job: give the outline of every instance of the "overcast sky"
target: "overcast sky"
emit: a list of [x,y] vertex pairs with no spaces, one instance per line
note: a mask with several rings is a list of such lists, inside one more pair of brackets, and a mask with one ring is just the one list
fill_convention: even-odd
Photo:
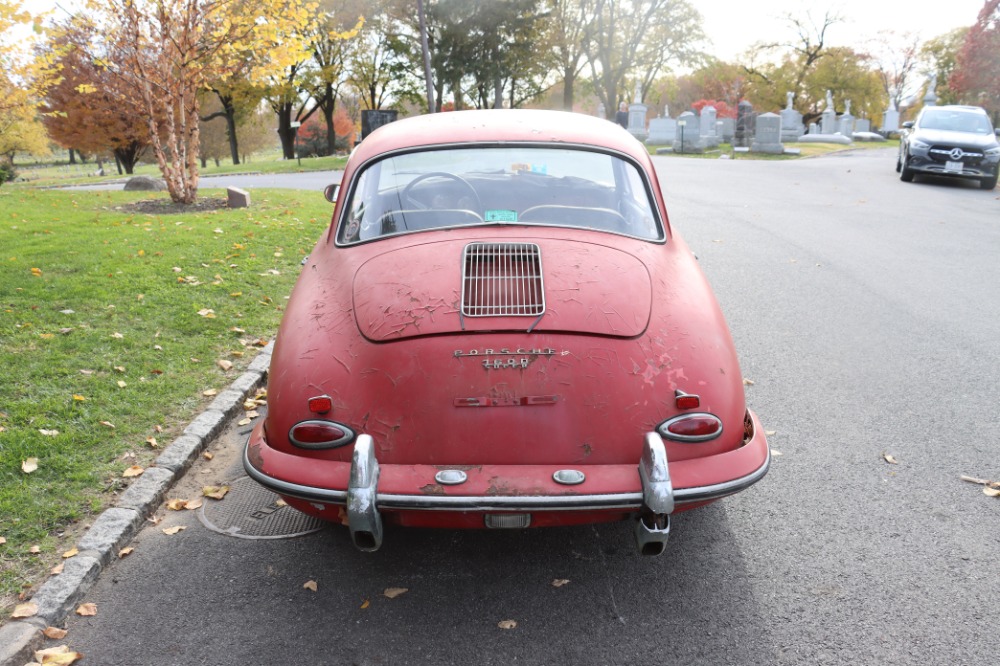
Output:
[[783,18],[787,14],[804,18],[807,11],[820,26],[827,9],[845,20],[827,29],[828,44],[835,46],[850,46],[859,48],[881,30],[892,30],[898,33],[912,32],[926,40],[943,34],[955,28],[973,26],[985,0],[946,0],[940,3],[928,4],[913,0],[832,0],[828,2],[779,0],[691,0],[704,17],[704,30],[714,45],[713,54],[724,60],[733,60],[756,41],[790,41],[796,34]]

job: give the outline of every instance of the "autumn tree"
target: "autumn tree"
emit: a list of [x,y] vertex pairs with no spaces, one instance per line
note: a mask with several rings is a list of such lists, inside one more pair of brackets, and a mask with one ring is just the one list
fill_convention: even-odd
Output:
[[575,96],[576,81],[586,66],[586,48],[584,38],[590,18],[588,0],[553,0],[552,17],[548,24],[548,41],[551,46],[551,51],[554,67],[562,80],[563,91],[562,108],[567,111],[572,110]]
[[921,39],[912,33],[899,33],[889,30],[884,30],[879,32],[875,38],[869,42],[867,50],[871,58],[870,62],[880,81],[883,92],[894,108],[899,108],[902,101],[914,94],[919,88],[921,81],[920,72],[922,63],[921,58]]
[[993,114],[995,120],[1000,118],[1000,0],[987,0],[979,13],[976,23],[970,27],[963,44],[956,57],[955,68],[948,83],[952,90],[961,96],[962,100],[968,103],[981,105]]
[[91,55],[95,34],[94,25],[72,20],[55,28],[50,45],[60,54],[53,63],[53,68],[58,74],[58,80],[46,90],[43,122],[52,140],[66,148],[84,153],[98,154],[112,152],[120,169],[132,175],[136,163],[150,143],[148,126],[145,120],[144,110],[136,104],[129,85],[106,68],[93,63]]
[[969,27],[960,27],[924,42],[921,48],[920,56],[924,68],[922,73],[929,76],[934,76],[936,80],[945,84],[938,86],[939,104],[952,104],[957,103],[958,95],[950,86],[951,76],[955,69],[958,52],[962,49]]
[[363,106],[368,109],[380,109],[401,100],[414,100],[419,97],[421,78],[414,74],[419,71],[413,64],[422,60],[422,52],[417,48],[419,42],[393,12],[395,2],[373,2],[365,15],[365,22],[357,37],[346,44],[347,79],[361,98]]
[[22,3],[0,0],[0,157],[0,161],[12,162],[14,153],[18,151],[46,154],[48,149],[45,131],[38,119],[37,108],[41,94],[48,82],[42,74],[46,62],[31,58],[32,31],[28,26],[34,26],[36,33],[41,31],[41,18],[22,8]]
[[[172,199],[180,203],[192,203],[197,197],[200,105],[199,92],[208,88],[211,81],[225,81],[237,75],[258,79],[275,69],[283,69],[288,63],[302,59],[306,46],[301,37],[313,19],[313,12],[300,0],[91,0],[90,11],[98,18],[115,60],[103,59],[109,69],[130,84],[144,111],[154,153]],[[244,69],[247,61],[254,63],[249,73]]]

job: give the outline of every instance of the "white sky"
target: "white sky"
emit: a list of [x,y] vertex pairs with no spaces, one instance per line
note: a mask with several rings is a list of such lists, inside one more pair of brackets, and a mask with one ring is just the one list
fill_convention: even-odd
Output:
[[807,11],[820,26],[827,9],[845,20],[827,29],[827,44],[834,46],[861,47],[881,30],[891,30],[898,33],[912,32],[927,40],[946,33],[955,28],[973,26],[985,0],[946,0],[940,3],[923,3],[918,0],[830,0],[826,2],[809,0],[691,0],[703,16],[705,32],[714,45],[712,54],[724,60],[733,60],[755,42],[765,41],[786,42],[794,39],[795,33],[784,17],[789,14],[805,19]]

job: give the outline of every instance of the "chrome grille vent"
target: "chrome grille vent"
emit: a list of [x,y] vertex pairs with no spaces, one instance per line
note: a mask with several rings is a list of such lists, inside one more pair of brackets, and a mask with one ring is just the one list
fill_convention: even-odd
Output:
[[540,252],[538,245],[528,243],[471,243],[465,247],[463,259],[463,279],[462,314],[469,317],[500,316],[541,316],[545,311],[545,307]]

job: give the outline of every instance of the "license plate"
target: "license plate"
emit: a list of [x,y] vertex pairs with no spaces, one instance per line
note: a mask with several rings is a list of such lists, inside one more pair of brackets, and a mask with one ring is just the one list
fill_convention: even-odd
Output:
[[961,173],[963,170],[963,163],[959,162],[947,161],[945,167],[945,171],[950,172],[954,172]]

